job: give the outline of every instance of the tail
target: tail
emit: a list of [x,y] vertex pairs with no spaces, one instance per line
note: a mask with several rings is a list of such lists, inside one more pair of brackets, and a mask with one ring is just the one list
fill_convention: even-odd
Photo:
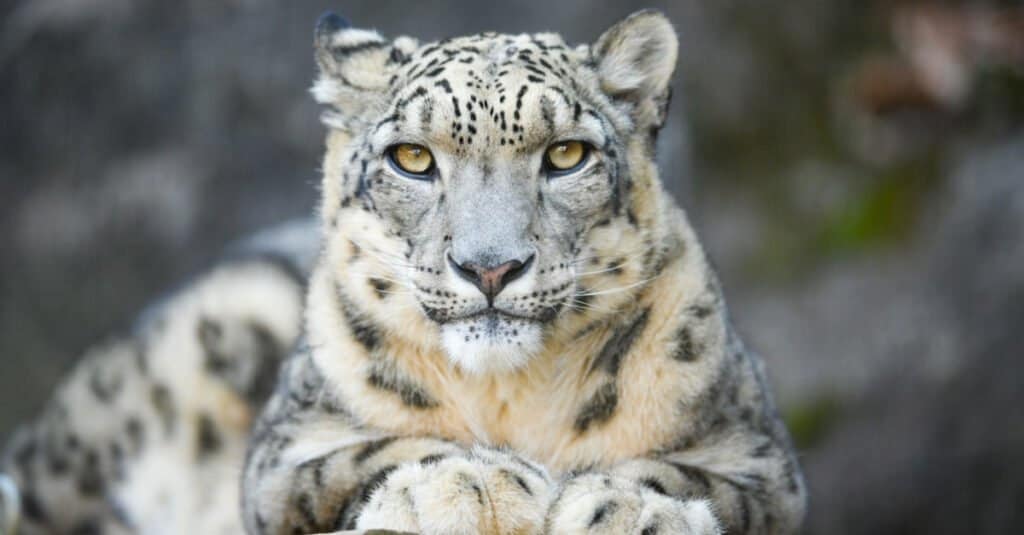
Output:
[[20,496],[17,487],[12,479],[4,474],[0,473],[0,535],[15,535],[17,530],[21,507],[20,500]]

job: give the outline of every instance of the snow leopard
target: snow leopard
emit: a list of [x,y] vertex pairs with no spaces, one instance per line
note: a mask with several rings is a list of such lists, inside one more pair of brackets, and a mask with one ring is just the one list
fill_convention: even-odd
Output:
[[21,488],[25,524],[43,532],[291,534],[383,529],[426,534],[794,533],[802,523],[807,495],[794,450],[773,401],[761,359],[742,342],[729,319],[720,284],[686,215],[664,188],[656,161],[658,133],[665,124],[679,44],[674,28],[663,14],[645,9],[616,23],[590,44],[569,45],[558,34],[479,34],[426,43],[404,36],[390,39],[329,13],[319,19],[313,37],[318,72],[311,93],[325,108],[326,144],[315,245],[307,248],[304,261],[264,254],[225,262],[149,314],[137,332],[88,358],[60,389],[44,417],[16,437],[4,466]]

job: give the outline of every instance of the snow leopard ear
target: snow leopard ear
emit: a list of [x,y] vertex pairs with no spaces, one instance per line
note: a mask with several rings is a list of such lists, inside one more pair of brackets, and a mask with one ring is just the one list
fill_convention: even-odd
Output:
[[319,74],[311,90],[314,97],[318,102],[330,106],[331,110],[324,114],[323,119],[327,125],[349,133],[354,133],[362,128],[377,115],[383,112],[386,94],[394,69],[407,58],[419,45],[413,38],[401,37],[390,42],[373,30],[353,28],[347,20],[333,13],[325,13],[317,22],[314,41],[315,55],[319,70]]
[[675,68],[678,50],[678,40],[672,25],[662,13],[654,10],[642,10],[632,14],[605,31],[591,48],[592,61],[595,65],[602,90],[614,99],[632,104],[634,108],[633,115],[639,126],[654,128],[661,127],[665,119],[670,93],[670,81]]

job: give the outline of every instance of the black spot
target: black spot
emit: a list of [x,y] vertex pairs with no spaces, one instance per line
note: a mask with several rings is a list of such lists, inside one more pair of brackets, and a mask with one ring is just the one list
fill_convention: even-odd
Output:
[[611,418],[615,411],[617,406],[617,388],[615,382],[608,382],[600,387],[595,393],[584,405],[578,414],[574,423],[574,428],[580,433],[587,431],[590,426],[595,423],[602,423]]
[[749,532],[751,524],[751,514],[750,507],[745,494],[737,494],[737,501],[739,510],[741,533],[745,533]]
[[536,466],[525,460],[517,456],[511,456],[512,460],[517,464],[538,476],[539,478],[547,480],[547,475],[540,469]]
[[751,456],[755,458],[764,458],[769,456],[773,450],[773,445],[771,441],[766,441],[760,445],[751,452]]
[[616,276],[622,274],[626,263],[626,258],[620,257],[609,262],[606,268],[609,273]]
[[371,286],[374,290],[376,294],[379,299],[383,299],[387,296],[387,292],[392,288],[392,283],[388,281],[376,278],[369,278],[368,281]]
[[170,435],[174,430],[176,417],[176,413],[171,394],[167,387],[158,383],[151,386],[150,397],[151,403],[162,423],[166,435]]
[[361,344],[367,351],[371,352],[378,347],[381,337],[379,330],[376,326],[372,324],[369,318],[356,308],[355,304],[351,302],[339,288],[336,293],[339,307],[353,336],[357,342]]
[[379,470],[370,476],[361,486],[358,496],[358,503],[363,504],[367,503],[375,490],[382,485],[386,478],[398,467],[395,465],[389,465]]
[[88,450],[84,456],[82,466],[77,478],[77,490],[83,495],[89,497],[97,497],[101,495],[105,488],[105,482],[101,470],[99,455],[95,450]]
[[656,535],[659,529],[657,524],[652,524],[645,526],[640,535]]
[[766,482],[766,478],[762,474],[754,473],[745,473],[740,476],[745,480],[751,482],[748,487],[752,485],[756,488],[763,488]]
[[262,517],[259,512],[255,512],[255,518],[256,524],[260,533],[265,533],[268,523],[265,518]]
[[702,305],[694,305],[688,308],[690,313],[699,319],[703,319],[709,316],[713,311],[710,307]]
[[438,402],[420,386],[401,375],[389,365],[375,365],[366,379],[371,386],[397,394],[405,405],[419,409],[430,409],[438,406]]
[[123,384],[123,378],[119,373],[113,370],[106,370],[100,367],[95,367],[90,375],[89,384],[90,389],[94,396],[102,403],[110,403],[121,391]]
[[382,41],[372,40],[345,46],[330,47],[331,54],[337,58],[338,58],[366,51],[379,49],[385,47],[386,43]]
[[426,465],[435,464],[440,462],[448,457],[447,455],[438,453],[439,454],[431,454],[423,457],[418,461],[422,465]]
[[363,463],[375,454],[388,446],[396,440],[395,437],[387,437],[381,439],[369,442],[360,449],[353,457],[353,463],[358,465]]
[[790,493],[794,494],[798,493],[800,487],[796,470],[791,460],[787,459],[785,463],[786,468],[787,489]]
[[315,528],[319,524],[314,509],[313,497],[308,493],[303,492],[297,495],[294,501],[295,507],[301,515],[305,524],[300,532],[304,534],[310,531],[320,531]]
[[677,346],[672,355],[673,359],[683,362],[693,362],[698,360],[700,350],[694,341],[691,331],[687,326],[683,326],[676,335],[677,342]]
[[236,388],[250,401],[257,406],[270,397],[276,383],[280,361],[287,350],[285,346],[272,332],[268,327],[259,322],[249,321],[246,326],[256,347],[255,355],[250,356],[256,360],[256,371],[251,376],[237,380]]
[[388,63],[404,63],[409,59],[401,50],[396,47],[392,47],[388,59]]
[[202,317],[197,326],[197,337],[204,348],[208,350],[217,346],[223,335],[223,327],[216,321],[206,317]]
[[218,431],[215,423],[210,415],[204,413],[199,416],[197,423],[197,458],[202,460],[217,453],[222,448],[222,439]]
[[139,373],[143,376],[148,375],[149,370],[148,359],[143,345],[139,343],[135,349],[134,359]]
[[515,475],[514,478],[515,482],[529,495],[532,496],[533,492],[529,486],[526,482],[521,476]]
[[201,318],[196,329],[196,335],[204,352],[205,367],[210,373],[220,376],[229,373],[234,366],[234,362],[229,355],[225,355],[220,348],[223,335],[223,327],[217,322],[208,318]]
[[690,485],[688,493],[689,497],[696,498],[706,497],[710,495],[711,483],[707,475],[699,469],[673,462],[666,463],[676,469]]
[[650,308],[644,310],[634,320],[627,325],[615,331],[606,343],[597,357],[592,364],[588,373],[592,373],[596,368],[602,368],[612,375],[617,374],[622,360],[630,350],[634,342],[641,334],[648,320]]
[[48,515],[43,506],[34,492],[28,489],[21,489],[21,501],[22,511],[26,517],[36,523],[44,523]]
[[664,486],[661,482],[654,478],[643,478],[639,483],[644,486],[660,494],[664,495],[668,495],[668,493]]
[[47,452],[47,462],[50,473],[55,476],[60,476],[66,474],[70,468],[70,461],[62,454],[51,447]]
[[609,501],[601,504],[594,512],[588,524],[588,528],[592,528],[604,521],[607,516],[615,512],[618,507],[618,504],[614,502]]
[[124,458],[124,454],[122,446],[119,442],[114,441],[109,444],[110,460],[112,467],[113,478],[117,480],[121,480],[125,477]]
[[446,93],[451,94],[453,91],[450,84],[448,80],[445,79],[438,81],[433,84],[437,87],[440,87],[445,90]]
[[325,484],[325,479],[324,468],[330,456],[334,455],[336,452],[329,453],[319,457],[306,461],[299,465],[300,469],[312,470],[313,474],[313,481],[317,488],[322,489]]

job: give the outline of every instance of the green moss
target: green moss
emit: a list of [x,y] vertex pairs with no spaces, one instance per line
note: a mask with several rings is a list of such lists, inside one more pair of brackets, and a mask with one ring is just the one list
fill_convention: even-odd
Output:
[[841,417],[842,413],[841,405],[838,399],[830,395],[824,395],[814,400],[791,407],[784,414],[784,419],[797,448],[806,449],[816,446],[829,434]]
[[872,180],[873,185],[824,222],[818,241],[818,247],[824,254],[864,249],[869,247],[895,243],[908,236],[918,218],[921,202],[937,180],[938,175],[936,158],[928,155],[914,161],[899,164],[883,170]]

